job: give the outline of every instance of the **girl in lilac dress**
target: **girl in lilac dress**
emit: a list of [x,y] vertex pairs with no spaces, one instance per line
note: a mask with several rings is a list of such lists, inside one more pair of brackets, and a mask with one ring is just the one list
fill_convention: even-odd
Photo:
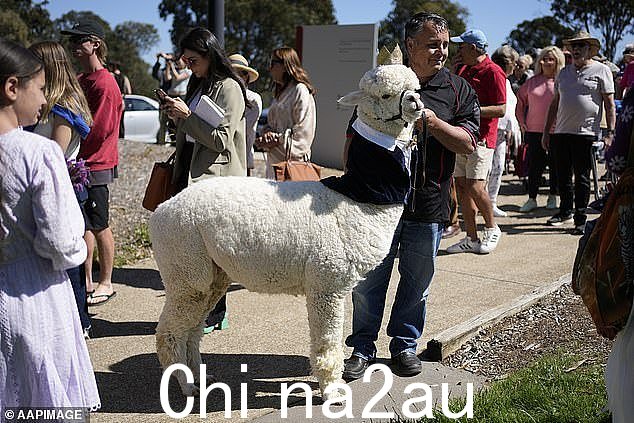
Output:
[[83,218],[74,194],[61,148],[53,141],[24,131],[20,127],[37,123],[39,111],[46,102],[43,93],[45,78],[41,62],[30,52],[18,45],[0,38],[0,413],[7,407],[84,407],[94,410],[101,406],[93,371],[77,313],[73,292],[65,269],[78,265],[86,259]]

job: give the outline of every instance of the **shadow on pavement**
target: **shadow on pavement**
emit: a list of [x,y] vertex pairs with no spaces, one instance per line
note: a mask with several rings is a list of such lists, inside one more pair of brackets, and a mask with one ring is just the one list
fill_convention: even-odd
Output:
[[556,226],[539,225],[534,223],[516,224],[498,224],[503,233],[508,235],[521,234],[528,235],[533,234],[538,235],[550,233],[559,234],[563,234],[571,232],[572,228],[568,226]]
[[[207,363],[207,372],[213,374],[219,382],[227,384],[231,392],[231,410],[240,410],[241,383],[247,383],[247,409],[252,410],[266,408],[280,409],[281,405],[280,396],[281,384],[285,382],[289,385],[298,382],[304,382],[310,371],[308,357],[293,355],[246,354],[202,354],[203,363]],[[95,372],[102,405],[100,413],[164,413],[160,401],[160,385],[162,373],[156,354],[140,354],[126,359],[110,367],[111,372]],[[171,408],[177,412],[183,411],[185,404],[185,400],[174,377],[169,382],[168,397]],[[208,413],[223,411],[225,406],[224,393],[219,389],[214,389],[206,398],[206,409]],[[299,401],[305,403],[300,391],[296,390],[288,396],[288,406]],[[198,414],[200,405],[199,399],[196,397],[192,414]],[[306,382],[312,390],[319,389],[315,381]],[[241,364],[247,364],[247,373],[240,373]],[[315,396],[313,403],[319,402]]]
[[112,277],[112,281],[118,283],[137,288],[147,288],[157,290],[163,290],[164,287],[158,270],[142,268],[114,268]]
[[110,322],[110,321],[105,320],[92,317],[92,322],[91,339],[102,338],[117,336],[135,336],[154,335],[156,331],[157,322],[143,321]]
[[[136,288],[146,288],[161,291],[165,290],[159,271],[155,269],[119,267],[121,268],[114,268],[112,278],[113,282]],[[237,290],[244,289],[239,283],[234,283],[229,287],[228,292],[232,292]],[[95,275],[95,280],[98,278],[97,273]]]

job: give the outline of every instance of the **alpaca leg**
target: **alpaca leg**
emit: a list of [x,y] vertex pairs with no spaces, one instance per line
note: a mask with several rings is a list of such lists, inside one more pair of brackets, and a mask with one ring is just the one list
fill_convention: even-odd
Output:
[[187,332],[186,348],[187,366],[191,369],[194,374],[194,378],[197,383],[199,380],[199,370],[202,363],[201,354],[200,356],[199,346],[202,335],[202,329],[203,325],[199,324]]
[[[212,284],[208,288],[208,293],[202,303],[205,307],[199,312],[200,320],[199,324],[194,328],[189,331],[189,336],[187,342],[187,364],[194,373],[194,377],[197,383],[199,383],[200,373],[199,369],[202,362],[199,347],[201,338],[203,334],[203,330],[205,318],[216,305],[219,300],[226,292],[231,282],[225,272],[214,264],[214,272]],[[208,373],[206,379],[207,383],[212,383],[217,381],[213,374]]]
[[308,316],[311,340],[311,355],[310,360],[313,375],[318,379],[323,400],[330,399],[342,396],[342,392],[338,390],[325,394],[326,386],[336,382],[343,382],[341,378],[342,374],[344,357],[342,343],[344,312],[344,297],[341,293],[327,294],[316,292],[308,292],[307,297]]
[[[198,368],[192,368],[188,360],[189,352],[188,339],[190,328],[196,324],[188,313],[184,312],[177,306],[177,302],[168,296],[166,303],[161,314],[157,328],[156,337],[156,345],[158,358],[163,369],[167,369],[170,365],[178,363],[188,364],[195,377],[199,371]],[[199,389],[195,383],[188,383],[185,374],[179,370],[173,373],[176,378],[180,386],[182,392],[184,396],[198,395]],[[182,296],[178,301],[185,301]]]
[[[193,373],[196,382],[199,378],[201,359],[199,349],[199,344],[202,333],[202,324],[205,316],[226,290],[228,286],[226,275],[209,259],[208,266],[200,265],[206,261],[199,260],[195,274],[187,273],[187,281],[182,281],[181,278],[171,277],[170,273],[162,270],[166,291],[166,301],[157,327],[156,342],[159,360],[164,369],[175,363],[182,363],[187,365]],[[187,383],[185,374],[181,372],[174,373],[185,396],[197,394],[199,389],[195,384]]]

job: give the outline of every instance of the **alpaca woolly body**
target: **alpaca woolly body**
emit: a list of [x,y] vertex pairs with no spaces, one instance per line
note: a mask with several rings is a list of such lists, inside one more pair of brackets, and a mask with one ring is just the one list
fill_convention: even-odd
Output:
[[249,290],[256,292],[304,295],[308,284],[319,283],[323,291],[340,292],[349,291],[358,280],[381,261],[388,252],[394,231],[402,212],[402,205],[383,206],[357,203],[317,182],[280,183],[256,178],[226,177],[206,180],[195,184],[160,206],[150,219],[150,230],[155,256],[162,266],[169,263],[175,266],[173,277],[179,280],[179,285],[169,288],[207,292],[210,286],[191,286],[191,269],[204,269],[212,259],[233,281],[238,281]]
[[[160,206],[150,218],[149,226],[155,257],[165,286],[166,302],[157,327],[157,354],[164,369],[176,362],[186,363],[195,374],[201,362],[198,346],[202,335],[202,321],[234,280],[253,292],[306,295],[311,341],[311,373],[317,377],[324,398],[340,396],[340,391],[323,394],[328,385],[340,381],[344,358],[342,346],[344,311],[344,298],[365,274],[381,262],[389,250],[394,231],[402,212],[402,205],[377,205],[357,203],[318,182],[275,182],[256,178],[226,177],[213,178],[196,183]],[[197,385],[187,383],[182,372],[177,372],[176,377],[185,396],[198,393]]]
[[[271,294],[282,293],[306,296],[311,343],[311,369],[318,380],[324,400],[342,395],[337,389],[325,394],[326,387],[340,380],[343,368],[343,339],[344,298],[359,280],[382,261],[387,254],[403,208],[402,204],[381,205],[358,203],[319,182],[276,182],[254,178],[224,177],[208,179],[194,184],[158,207],[150,219],[149,226],[155,256],[165,287],[166,301],[158,323],[156,337],[157,354],[163,369],[175,363],[185,363],[197,377],[201,361],[199,346],[204,319],[234,280],[252,291]],[[417,79],[411,70],[401,65],[387,65],[368,71],[360,84],[363,90],[346,96],[349,105],[359,104],[360,119],[376,130],[376,134],[394,141],[411,135],[412,123],[421,116],[423,106],[418,95],[412,91],[419,87]],[[183,372],[175,373],[184,395],[196,394],[200,389],[194,384],[188,383]],[[399,170],[406,173],[405,184],[410,180],[403,166]],[[383,182],[394,184],[391,177]]]

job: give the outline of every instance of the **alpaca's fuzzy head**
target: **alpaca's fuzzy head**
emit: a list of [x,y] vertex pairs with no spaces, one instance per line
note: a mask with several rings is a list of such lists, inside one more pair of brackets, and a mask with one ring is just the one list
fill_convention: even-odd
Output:
[[365,73],[359,83],[360,91],[355,91],[339,99],[338,103],[344,105],[356,105],[359,119],[372,128],[396,138],[407,139],[411,136],[413,125],[409,124],[420,118],[422,111],[422,103],[412,100],[413,97],[419,99],[418,94],[414,92],[420,88],[418,77],[410,68],[399,64],[392,64],[379,66]]

